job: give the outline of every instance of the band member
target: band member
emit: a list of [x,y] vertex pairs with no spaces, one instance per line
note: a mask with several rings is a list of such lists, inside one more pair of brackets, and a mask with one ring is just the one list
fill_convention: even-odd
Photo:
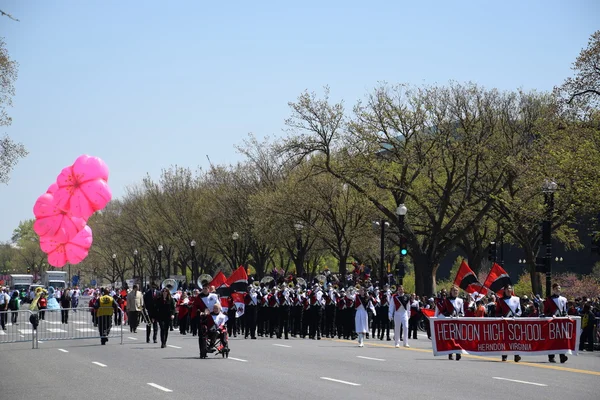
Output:
[[410,313],[409,322],[408,337],[416,340],[417,338],[418,322],[421,317],[420,307],[415,294],[411,294],[410,299]]
[[[543,303],[543,312],[546,317],[567,317],[567,299],[561,295],[561,286],[557,283],[552,284],[552,295],[546,299]],[[564,354],[559,354],[560,362],[565,363],[569,358]],[[547,356],[550,363],[555,363],[555,355],[552,354]]]
[[324,294],[325,304],[324,329],[324,333],[327,338],[333,338],[335,333],[334,327],[336,306],[336,294],[330,282],[328,285],[328,291]]
[[277,301],[279,305],[279,320],[278,338],[281,339],[283,334],[286,340],[289,339],[290,313],[292,301],[290,297],[288,288],[281,290],[277,293]]
[[361,287],[356,295],[354,300],[355,316],[355,331],[358,335],[358,346],[363,348],[364,344],[364,338],[367,333],[369,329],[368,324],[368,316],[367,309],[371,309],[374,313],[376,312],[372,303],[369,296],[365,292],[364,287]]
[[[409,348],[408,339],[409,338],[408,323],[410,312],[410,297],[404,293],[404,289],[402,285],[399,285],[397,289],[397,293],[392,296],[390,303],[388,315],[390,321],[394,320],[394,339],[396,348],[400,347],[401,335],[403,338],[403,343],[404,347]],[[402,335],[401,330],[403,331],[403,335]]]
[[309,302],[310,306],[309,311],[310,318],[309,331],[309,337],[314,340],[314,339],[321,340],[321,323],[323,304],[324,302],[322,298],[323,294],[319,285],[317,283],[313,288],[309,297]]
[[[511,317],[513,318],[521,316],[522,312],[520,305],[520,298],[513,295],[513,290],[512,285],[509,284],[504,287],[503,297],[497,300],[496,309],[496,317]],[[519,362],[522,358],[518,355],[514,355],[514,362]],[[507,356],[502,354],[502,361],[507,361]]]
[[385,332],[386,341],[391,341],[390,332],[390,322],[388,318],[389,310],[390,299],[392,294],[389,289],[389,285],[385,284],[383,290],[379,294],[379,298],[381,313],[382,314],[379,320],[380,322],[380,326],[379,339],[383,340]]
[[178,301],[176,306],[178,311],[178,322],[179,330],[181,335],[186,335],[187,333],[189,314],[190,308],[189,299],[186,292],[183,292],[180,297]]
[[[194,303],[200,319],[199,328],[199,338],[200,358],[206,358],[206,337],[209,327],[206,322],[206,317],[209,316],[216,304],[220,313],[221,308],[218,296],[214,293],[210,293],[210,290],[208,286],[204,286],[200,294],[195,298]],[[225,319],[222,324],[226,323],[227,318],[225,315]]]
[[279,337],[280,333],[276,331],[279,327],[279,305],[277,293],[277,290],[274,286],[271,290],[271,293],[267,294],[268,312],[269,330],[269,334],[270,338],[273,338],[275,334]]
[[[446,291],[442,289],[441,297],[437,299],[435,304],[436,306],[434,317],[438,318],[459,317],[464,316],[464,305],[463,300],[457,297],[459,292],[458,287],[453,286],[449,297],[446,296]],[[461,358],[461,354],[456,352],[456,359],[458,362]],[[448,358],[449,360],[453,360],[453,355],[449,353]]]
[[245,309],[244,316],[243,316],[245,325],[244,332],[245,340],[249,335],[252,339],[256,339],[256,325],[257,303],[257,295],[256,291],[254,287],[249,287],[247,292],[244,297]]
[[146,292],[143,297],[144,305],[148,319],[146,327],[146,342],[150,344],[150,335],[153,330],[153,342],[157,344],[158,327],[157,312],[156,303],[160,295],[157,284],[153,283],[152,285],[152,289],[147,291]]

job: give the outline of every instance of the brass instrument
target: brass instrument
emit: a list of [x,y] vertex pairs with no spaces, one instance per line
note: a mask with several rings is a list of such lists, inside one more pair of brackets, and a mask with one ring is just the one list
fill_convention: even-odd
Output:
[[212,280],[213,279],[211,275],[207,274],[202,274],[198,277],[197,282],[197,286],[201,288],[202,288],[210,283]]
[[253,281],[253,285],[255,288],[259,288],[260,286],[260,282],[258,281]]
[[168,288],[171,294],[172,295],[173,295],[177,292],[178,284],[176,280],[172,279],[166,279],[162,282],[161,287],[161,289]]
[[302,289],[306,289],[307,287],[307,282],[302,278],[297,278],[297,283]]
[[325,275],[320,274],[315,277],[319,283],[319,284],[324,285],[326,283],[326,279]]
[[268,287],[272,285],[274,286],[275,285],[274,281],[275,282],[274,278],[270,276],[266,276],[261,279],[260,283],[266,285],[264,286]]
[[293,282],[289,282],[288,284],[288,288],[294,288],[294,286]]
[[390,288],[390,289],[392,292],[396,292],[397,288],[396,285],[392,285]]

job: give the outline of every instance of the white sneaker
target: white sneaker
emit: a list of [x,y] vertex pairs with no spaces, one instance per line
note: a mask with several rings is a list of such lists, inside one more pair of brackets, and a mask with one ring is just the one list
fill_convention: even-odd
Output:
[[405,344],[404,346],[405,348],[409,348],[411,347],[407,344]]
[[397,344],[396,343],[395,348],[399,348],[400,346],[401,345]]
[[363,343],[359,343],[358,347],[363,347],[364,346]]

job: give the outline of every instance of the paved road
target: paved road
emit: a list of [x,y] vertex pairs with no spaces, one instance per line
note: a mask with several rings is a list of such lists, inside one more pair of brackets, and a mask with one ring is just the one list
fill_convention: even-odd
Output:
[[537,398],[578,400],[599,398],[600,353],[586,353],[570,358],[567,364],[548,364],[545,357],[525,357],[522,363],[500,362],[498,357],[464,356],[460,362],[432,356],[430,341],[423,336],[410,342],[411,349],[394,349],[388,341],[368,340],[364,348],[358,348],[355,342],[340,340],[285,340],[269,339],[247,340],[232,338],[230,359],[212,357],[206,360],[199,360],[197,339],[171,331],[167,349],[161,349],[159,344],[145,344],[145,331],[141,329],[134,335],[125,327],[123,346],[113,337],[106,346],[101,346],[98,339],[47,341],[41,343],[38,350],[32,350],[30,343],[0,344],[0,398],[13,400],[39,398],[40,394],[49,400],[64,399],[67,394],[85,395],[94,398],[109,398],[133,396],[161,396],[165,398],[189,398],[208,395],[216,398],[305,399],[320,399],[330,396],[340,399],[370,398],[387,399],[409,396],[442,399],[470,398],[503,399],[532,399]]

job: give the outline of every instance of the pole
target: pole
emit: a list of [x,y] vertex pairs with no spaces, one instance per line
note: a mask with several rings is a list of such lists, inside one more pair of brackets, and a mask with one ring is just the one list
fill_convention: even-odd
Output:
[[380,231],[380,274],[379,272],[380,278],[380,286],[383,287],[384,268],[385,246],[385,222],[382,218],[380,221],[381,230]]
[[232,270],[235,270],[237,267],[237,240],[234,239],[233,242],[234,242],[233,249],[233,254],[232,261],[233,267],[232,265]]
[[159,281],[162,281],[163,277],[163,272],[161,258],[162,260],[162,251],[159,250],[158,256],[159,268]]
[[[404,256],[402,253],[402,249],[400,245],[399,252],[399,258],[398,279],[398,285],[402,285],[403,283],[403,275],[401,276],[402,275],[405,268],[404,263]],[[402,243],[404,238],[404,231],[405,215],[399,215],[399,227],[400,239],[400,243]]]
[[69,264],[68,269],[68,271],[69,279],[67,283],[67,287],[70,287],[71,285],[72,280],[71,271],[71,264]]
[[500,244],[500,266],[503,267],[504,267],[504,248],[503,233],[504,232],[500,231],[499,246]]
[[111,277],[113,282],[112,283],[112,284],[114,288],[114,283],[116,280],[115,273],[116,265],[116,261],[114,257],[113,256],[112,275]]
[[198,276],[196,260],[195,253],[195,246],[191,246],[192,254],[192,282],[195,283],[196,283]]
[[545,195],[546,206],[547,206],[546,212],[546,216],[543,227],[543,240],[545,247],[545,263],[546,285],[546,297],[551,297],[551,286],[552,264],[552,244],[551,242],[552,226],[551,227],[554,205],[554,192],[547,192]]

